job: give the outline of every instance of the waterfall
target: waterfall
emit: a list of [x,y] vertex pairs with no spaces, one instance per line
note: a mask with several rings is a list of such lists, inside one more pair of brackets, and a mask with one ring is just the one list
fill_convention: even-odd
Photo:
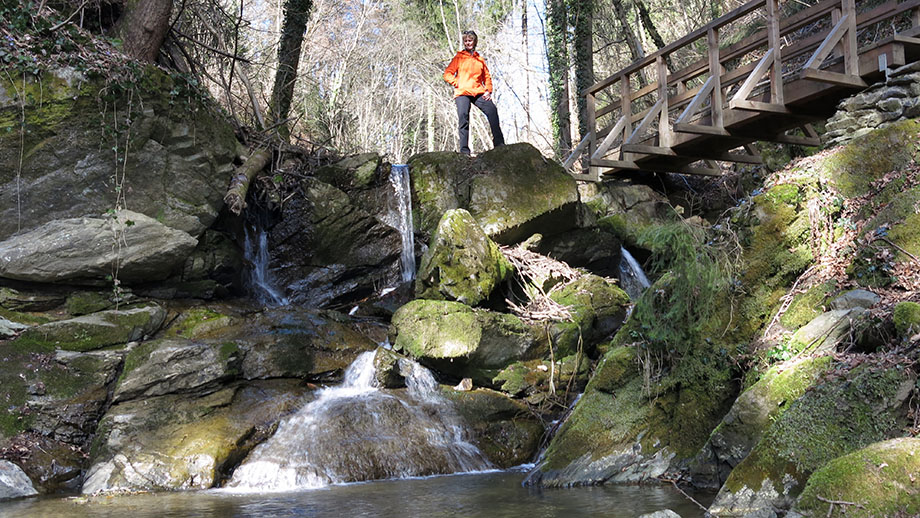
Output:
[[273,306],[288,305],[288,300],[272,285],[270,274],[268,270],[269,256],[267,241],[267,233],[261,224],[247,223],[244,228],[244,257],[249,266],[248,286],[252,296],[261,304]]
[[631,300],[636,300],[640,297],[644,290],[650,286],[650,282],[641,267],[628,250],[621,246],[621,259],[619,264],[620,284],[624,291],[629,295]]
[[398,229],[402,238],[402,245],[400,261],[401,271],[401,278],[403,282],[409,282],[415,278],[414,231],[412,221],[411,192],[409,170],[408,165],[402,164],[393,164],[391,168],[389,179],[395,193],[392,218],[394,222],[394,227]]
[[411,360],[401,360],[400,370],[406,377],[408,389],[400,396],[377,389],[374,382],[374,351],[360,355],[348,369],[341,385],[320,390],[316,399],[280,423],[274,435],[253,450],[233,474],[228,486],[233,490],[278,491],[323,487],[335,483],[485,470],[491,467],[475,446],[466,440],[458,417],[450,404],[437,394],[438,386],[430,372]]

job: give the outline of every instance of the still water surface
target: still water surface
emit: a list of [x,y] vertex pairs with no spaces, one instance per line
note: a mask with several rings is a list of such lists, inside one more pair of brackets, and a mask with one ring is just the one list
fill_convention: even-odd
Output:
[[[543,490],[522,487],[523,472],[493,472],[330,486],[322,489],[283,493],[232,493],[222,490],[83,498],[46,498],[0,503],[0,515],[4,518],[179,518],[320,517],[367,517],[400,518],[409,517],[518,518],[570,518],[593,517],[630,518],[663,509],[671,509],[685,518],[703,517],[703,511],[671,486],[620,486]],[[693,494],[705,506],[710,504],[711,496]]]

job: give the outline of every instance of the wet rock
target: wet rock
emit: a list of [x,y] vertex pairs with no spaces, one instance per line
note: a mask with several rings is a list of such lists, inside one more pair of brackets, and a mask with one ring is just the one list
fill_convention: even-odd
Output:
[[0,500],[20,498],[37,494],[37,492],[32,485],[31,481],[28,477],[17,465],[5,460],[0,460]]
[[123,345],[131,341],[139,340],[156,332],[164,322],[166,312],[160,305],[151,304],[125,309],[103,311],[66,320],[51,322],[32,327],[22,333],[15,341],[20,347],[37,346],[51,352],[56,348],[75,351],[89,351],[115,345]]
[[608,277],[617,277],[619,272],[620,252],[621,243],[619,238],[611,233],[595,227],[576,229],[541,240],[535,251],[541,254],[564,262],[573,267],[584,268],[597,275]]
[[28,325],[10,321],[3,317],[0,317],[0,339],[15,337],[19,332],[28,328]]
[[462,208],[445,212],[421,261],[416,281],[416,293],[419,298],[452,300],[473,306],[487,299],[498,285],[508,277],[512,270],[512,266],[492,240],[488,238],[470,214]]
[[680,515],[673,511],[668,509],[664,510],[658,511],[655,512],[641,515],[637,518],[680,518]]
[[7,287],[0,287],[0,306],[9,310],[15,311],[28,312],[47,311],[60,306],[65,300],[65,294],[47,290],[40,291],[20,290]]
[[543,433],[543,427],[535,416],[523,402],[515,401],[500,393],[486,389],[465,390],[459,391],[447,389],[440,393],[454,404],[475,445],[494,464],[500,468],[508,468],[532,461],[537,454]]
[[269,243],[271,257],[269,267],[270,273],[291,303],[315,307],[351,304],[375,293],[383,286],[394,285],[399,277],[399,259],[401,247],[401,236],[397,230],[383,222],[368,210],[375,205],[360,204],[350,198],[347,193],[315,178],[308,178],[302,181],[301,191],[284,204],[283,219],[269,230]]
[[383,388],[400,388],[405,386],[405,375],[402,374],[399,363],[403,357],[391,350],[386,349],[379,346],[375,352],[374,360],[375,376],[376,384]]
[[845,292],[833,300],[830,304],[831,309],[840,310],[844,310],[859,307],[866,309],[870,308],[881,300],[880,295],[867,290],[858,289]]
[[71,282],[102,282],[113,273],[113,265],[117,264],[118,278],[126,283],[165,279],[180,265],[196,246],[197,240],[185,232],[173,229],[143,214],[125,210],[118,212],[117,217],[87,217],[51,221],[39,227],[15,235],[0,243],[0,276],[12,279],[50,283],[66,281]]
[[526,325],[516,316],[471,308],[459,302],[419,300],[406,304],[394,314],[391,326],[392,341],[395,350],[401,351],[431,368],[458,378],[469,377],[479,386],[492,386],[492,380],[500,370],[515,361],[542,357],[547,347],[545,335],[539,328]]
[[100,430],[94,442],[92,460],[82,490],[85,495],[100,492],[199,489],[214,487],[256,444],[269,436],[282,416],[307,402],[306,395],[296,382],[276,381],[223,389],[204,396],[173,394],[118,403],[107,412],[100,424]]

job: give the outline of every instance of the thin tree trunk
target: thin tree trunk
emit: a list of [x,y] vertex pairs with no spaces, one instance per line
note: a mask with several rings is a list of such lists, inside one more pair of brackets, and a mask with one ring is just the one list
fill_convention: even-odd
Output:
[[652,21],[648,8],[642,0],[636,0],[636,3],[640,18],[645,29],[658,49],[663,48],[666,44]]
[[153,63],[157,60],[159,52],[169,28],[170,14],[173,2],[169,0],[129,0],[125,5],[125,11],[116,24],[115,31],[118,36],[123,42],[122,50],[126,54],[137,59]]
[[529,143],[531,136],[531,130],[532,128],[530,110],[530,76],[529,72],[530,68],[529,49],[528,18],[528,0],[522,0],[522,13],[521,17],[523,49],[524,53],[525,94],[523,106],[526,116],[525,138]]
[[616,14],[617,21],[618,20],[628,47],[631,53],[632,61],[636,61],[644,57],[644,50],[641,45],[637,36],[628,23],[627,13],[621,0],[611,0],[612,5]]
[[587,115],[586,98],[581,94],[584,90],[594,84],[593,59],[593,32],[594,0],[573,0],[574,51],[576,95],[578,110],[578,118],[579,140],[587,134],[589,125]]
[[292,103],[294,88],[306,26],[312,5],[312,0],[285,0],[284,21],[278,55],[278,66],[272,91],[270,110],[272,116],[273,124],[277,126],[279,133],[285,141],[290,137],[290,130],[286,121]]
[[546,8],[546,16],[547,58],[549,73],[550,115],[557,156],[565,156],[572,147],[571,138],[571,124],[568,97],[568,77],[569,63],[566,38],[567,30],[567,17],[565,7],[565,0],[548,0]]

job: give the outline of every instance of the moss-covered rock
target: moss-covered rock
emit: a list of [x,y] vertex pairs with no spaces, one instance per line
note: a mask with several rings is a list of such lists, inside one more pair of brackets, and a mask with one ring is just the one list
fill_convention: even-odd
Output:
[[473,308],[457,302],[423,300],[419,299],[404,305],[393,316],[391,327],[392,342],[396,350],[401,351],[433,369],[459,378],[470,377],[479,386],[491,386],[493,378],[505,367],[515,361],[541,358],[548,349],[545,336],[541,329],[527,325],[515,316]]
[[764,433],[795,400],[802,396],[831,367],[831,356],[801,358],[774,365],[751,387],[742,393],[735,401],[731,409],[711,435],[692,469],[695,483],[717,488],[724,483],[729,474],[751,451]]
[[416,280],[416,295],[421,298],[453,300],[475,306],[488,298],[496,287],[507,278],[513,268],[494,242],[488,238],[467,210],[457,209],[445,212],[421,261]]
[[177,316],[164,332],[164,336],[191,339],[200,339],[215,336],[219,336],[221,331],[233,323],[233,318],[229,315],[225,315],[209,307],[193,307]]
[[855,322],[866,310],[860,307],[849,309],[832,310],[819,315],[793,334],[789,341],[789,350],[795,354],[806,351],[821,355],[833,351],[849,334]]
[[335,163],[321,167],[315,172],[315,176],[325,182],[342,189],[359,187],[367,187],[372,185],[382,164],[382,157],[376,153],[362,153],[347,157]]
[[[848,518],[866,518],[880,516],[920,516],[920,482],[916,476],[920,471],[920,439],[906,437],[875,443],[854,452],[832,460],[812,474],[794,507],[793,514],[812,516],[826,516],[831,514],[830,506],[845,512]],[[833,505],[828,501],[852,503]]]
[[839,148],[830,156],[822,164],[843,195],[849,197],[858,197],[870,191],[870,183],[893,171],[910,164],[916,156],[916,149],[911,146],[905,146],[904,142],[912,142],[916,139],[920,125],[915,119],[891,125],[855,139],[845,146]]
[[492,381],[502,391],[514,397],[525,397],[526,401],[533,405],[538,405],[558,392],[580,392],[587,382],[590,369],[590,362],[586,355],[580,354],[573,354],[554,361],[549,359],[520,362],[516,362],[501,371]]
[[863,365],[834,380],[824,383],[805,393],[791,405],[767,431],[751,452],[730,474],[710,509],[713,514],[737,515],[772,507],[788,509],[801,492],[808,477],[828,461],[889,437],[900,430],[904,404],[916,383],[914,377],[903,369]]
[[115,304],[112,300],[113,296],[113,292],[85,291],[79,291],[71,294],[67,297],[66,303],[67,313],[72,316],[81,316],[101,311],[112,308]]
[[900,336],[907,338],[915,334],[920,333],[920,303],[906,301],[897,304],[894,309],[893,314],[893,319],[896,330]]
[[786,327],[790,329],[795,330],[803,326],[812,320],[824,311],[824,307],[827,302],[836,289],[837,285],[836,280],[831,280],[814,286],[803,293],[796,295],[787,309],[782,315],[780,319],[781,323]]
[[474,443],[490,462],[500,468],[508,468],[532,461],[538,450],[543,431],[543,426],[524,404],[510,399],[506,396],[491,390],[484,389],[462,392],[444,388],[440,393],[453,403],[472,437]]
[[36,347],[50,353],[57,348],[74,351],[89,351],[117,345],[122,345],[151,335],[158,330],[164,321],[167,312],[160,306],[153,303],[132,308],[103,311],[66,320],[51,322],[27,329],[12,343],[13,347],[20,349]]
[[204,396],[186,395],[168,395],[121,403],[113,406],[102,420],[91,451],[91,463],[82,490],[85,495],[98,492],[198,489],[214,487],[260,441],[265,440],[282,416],[305,403],[309,399],[297,382],[279,380],[240,387],[229,387]]
[[472,165],[468,157],[452,152],[433,152],[414,155],[408,162],[412,187],[413,227],[429,234],[434,233],[443,214],[449,210],[468,207],[469,197],[468,183],[473,173]]
[[580,350],[591,355],[597,342],[613,334],[622,324],[626,317],[626,311],[629,304],[629,296],[616,285],[599,276],[590,274],[585,275],[566,285],[549,293],[550,299],[567,308],[572,317],[571,321],[558,322],[552,325],[553,342],[559,356],[573,355]]
[[7,287],[0,287],[0,308],[16,312],[38,312],[50,310],[59,306],[66,301],[66,294],[48,290],[37,291],[19,290]]

